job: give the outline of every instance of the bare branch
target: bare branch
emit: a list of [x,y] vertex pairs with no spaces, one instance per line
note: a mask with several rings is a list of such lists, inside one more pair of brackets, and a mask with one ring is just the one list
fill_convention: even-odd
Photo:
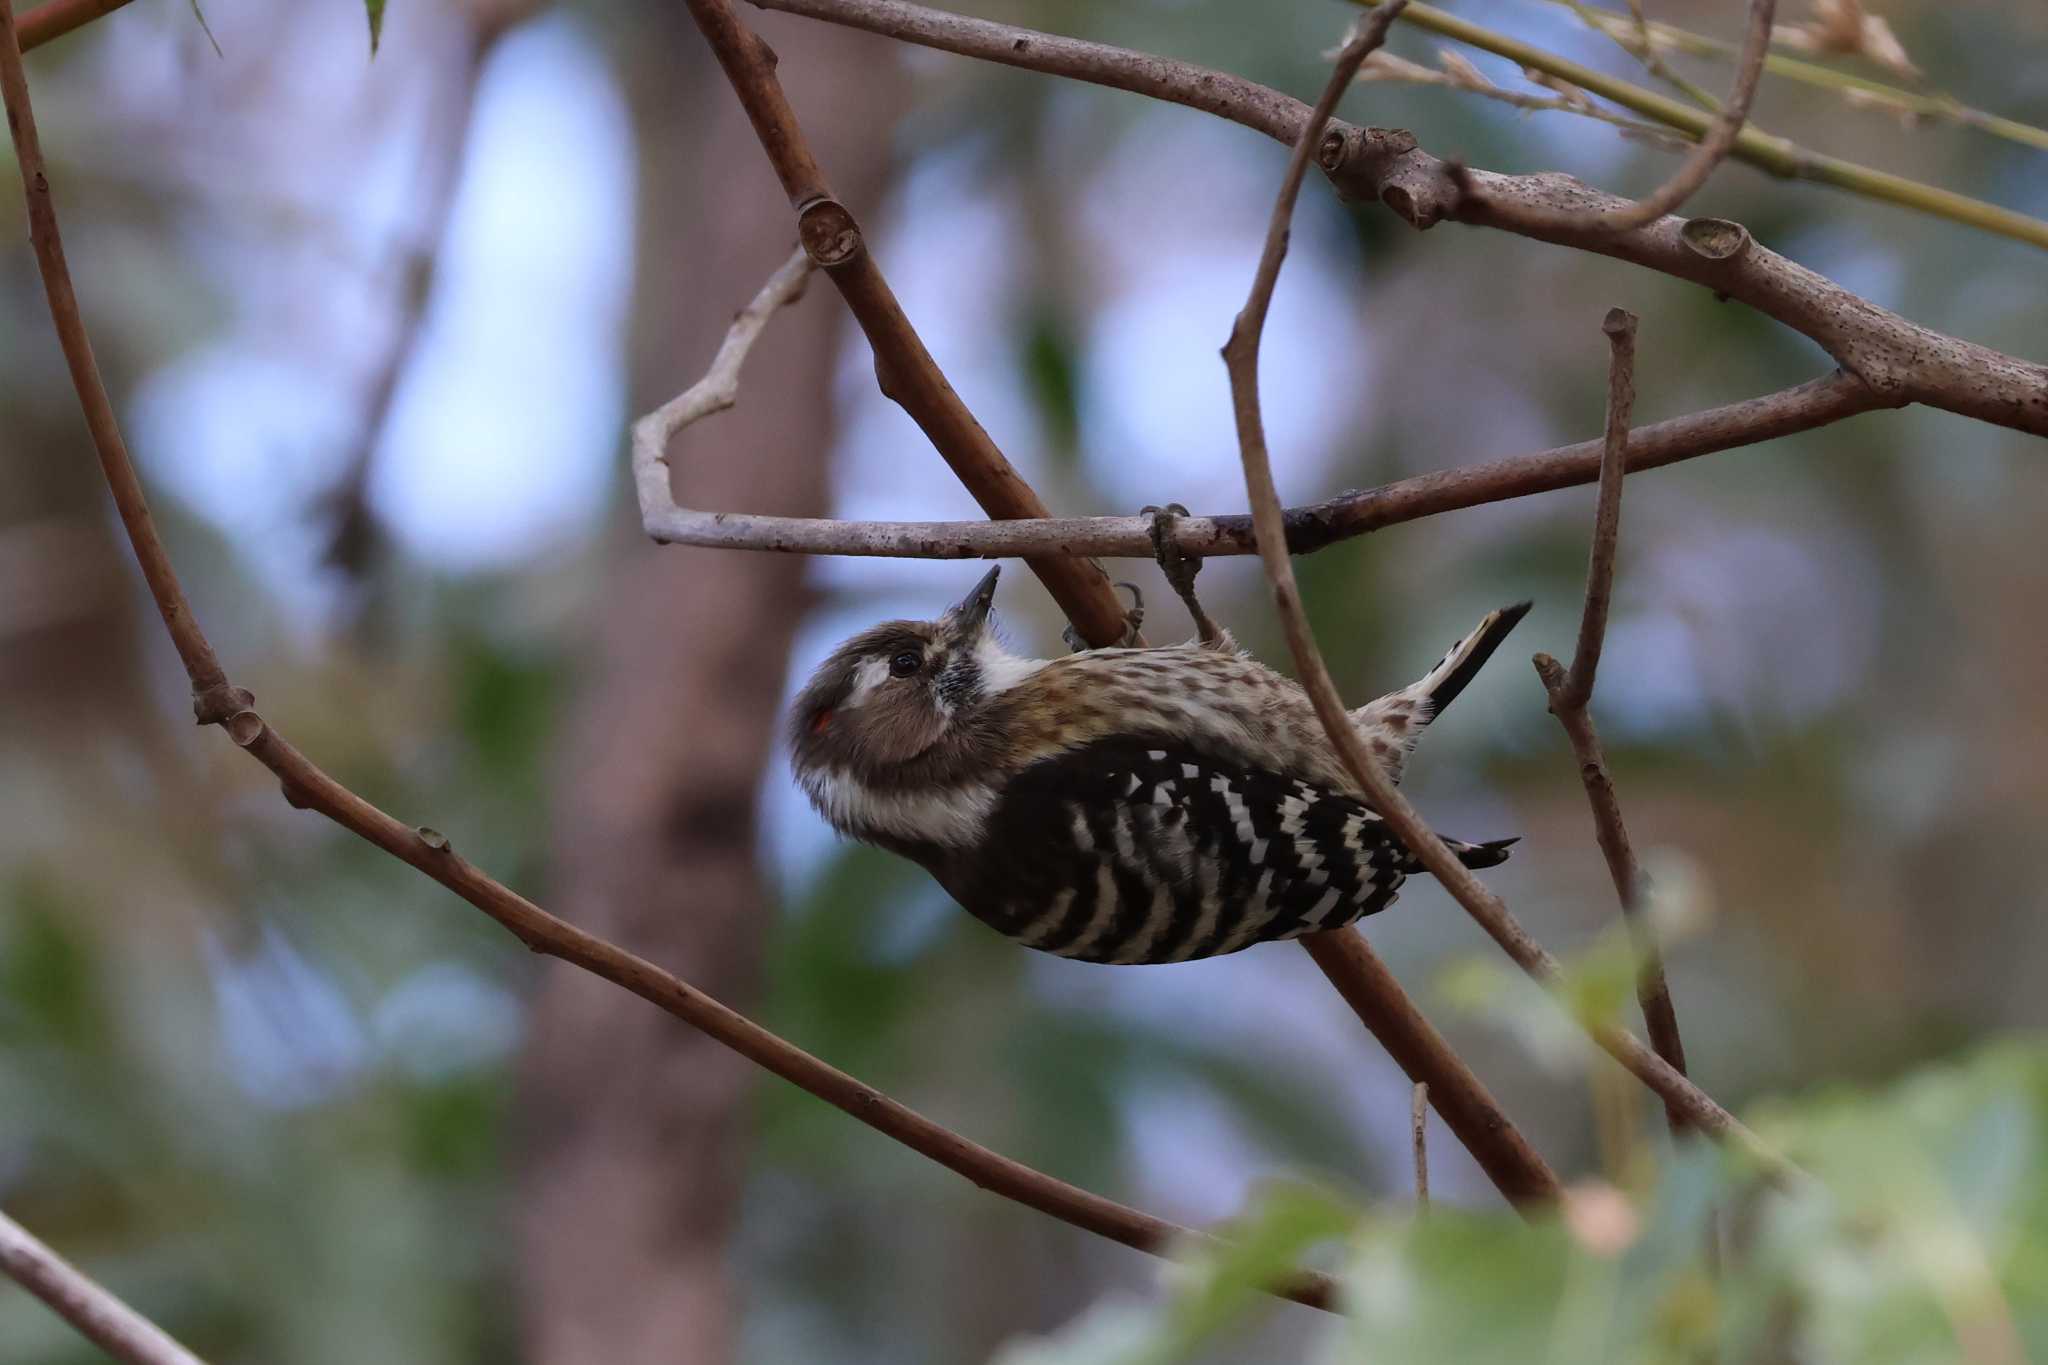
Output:
[[1611,350],[1604,445],[1584,607],[1571,670],[1564,697],[1569,705],[1583,707],[1593,688],[1609,616],[1618,543],[1620,509],[1630,436],[1630,421],[1634,400],[1634,349],[1637,321],[1634,315],[1618,308],[1610,310],[1602,326]]
[[[1371,760],[1341,701],[1302,609],[1264,433],[1258,393],[1258,353],[1267,306],[1285,254],[1291,214],[1310,148],[1318,141],[1337,92],[1351,74],[1341,59],[1336,75],[1299,136],[1275,204],[1260,262],[1245,306],[1224,349],[1247,484],[1261,556],[1301,682],[1349,774],[1403,842],[1527,973],[1547,986],[1562,976],[1557,962],[1511,915],[1505,904],[1464,867]],[[1761,1162],[1777,1170],[1785,1164],[1731,1114],[1625,1030],[1597,1025],[1592,1031],[1596,1041],[1654,1091],[1709,1134],[1735,1142]],[[1375,34],[1369,26],[1346,49],[1345,58],[1361,58]],[[1372,14],[1373,20],[1399,12],[1406,0],[1389,0]]]
[[[908,558],[963,559],[1057,554],[1150,559],[1156,553],[1150,517],[1099,517],[1004,521],[888,522],[781,517],[677,507],[665,478],[638,484],[644,529],[656,542],[789,553]],[[1601,468],[1602,441],[1592,441],[1430,473],[1284,511],[1288,549],[1303,555],[1381,528],[1473,506],[1594,482]],[[1629,474],[1809,430],[1884,406],[1856,379],[1839,373],[1788,389],[1640,428],[1633,433],[1628,452]],[[1257,554],[1249,514],[1175,518],[1168,531],[1183,552],[1201,557]]]
[[[1612,309],[1603,324],[1611,349],[1606,438],[1581,624],[1572,666],[1568,674],[1549,654],[1537,654],[1533,662],[1549,696],[1550,709],[1560,720],[1572,745],[1595,821],[1597,841],[1609,868],[1637,953],[1637,995],[1654,1052],[1680,1074],[1686,1073],[1684,1049],[1654,928],[1642,914],[1646,881],[1633,852],[1601,744],[1588,711],[1609,616],[1617,554],[1624,465],[1630,440],[1628,421],[1634,398],[1633,370],[1636,318],[1622,309]],[[1683,1109],[1667,1102],[1667,1118],[1674,1132],[1684,1131],[1689,1124]]]
[[[322,771],[265,722],[248,691],[230,685],[181,592],[150,515],[97,367],[66,265],[18,46],[10,0],[0,0],[0,86],[29,203],[31,233],[52,316],[101,465],[116,496],[131,546],[157,594],[157,607],[187,666],[201,723],[220,723],[233,740],[278,777],[287,802],[314,811],[435,879],[506,928],[531,950],[574,964],[647,1000],[741,1055],[987,1190],[1128,1246],[1158,1255],[1205,1236],[1057,1180],[956,1134],[763,1028],[654,965],[545,912],[454,852],[445,834],[401,823]],[[1328,1277],[1304,1272],[1273,1291],[1313,1307],[1331,1308],[1335,1289]]]
[[[1319,165],[1346,196],[1378,200],[1418,229],[1450,219],[1614,257],[1694,283],[1756,309],[1815,341],[1846,371],[1872,387],[1874,407],[1920,403],[2040,435],[2048,435],[2048,368],[1914,324],[1755,243],[1740,225],[1716,219],[1664,219],[1621,234],[1588,225],[1631,204],[1559,174],[1511,176],[1456,167],[1424,152],[1406,131],[1362,128],[1333,121],[1319,147]],[[981,59],[1118,88],[1209,112],[1292,144],[1308,119],[1307,105],[1243,78],[1167,58],[954,15],[897,0],[751,0],[758,5],[834,22]]]
[[23,1286],[91,1341],[126,1365],[203,1365],[200,1360],[154,1324],[71,1264],[17,1223],[0,1212],[0,1270]]
[[21,50],[25,52],[76,30],[128,4],[131,0],[49,0],[20,17],[18,29]]
[[68,367],[107,483],[153,600],[192,683],[199,719],[203,722],[223,720],[234,704],[222,666],[196,621],[157,532],[86,335],[57,225],[45,165],[32,115],[10,0],[0,0],[0,89],[4,89],[15,150],[26,197],[31,243]]
[[1411,1138],[1417,1207],[1427,1209],[1430,1200],[1426,1135],[1426,1124],[1428,1101],[1428,1083],[1418,1081],[1413,1085],[1411,1095]]

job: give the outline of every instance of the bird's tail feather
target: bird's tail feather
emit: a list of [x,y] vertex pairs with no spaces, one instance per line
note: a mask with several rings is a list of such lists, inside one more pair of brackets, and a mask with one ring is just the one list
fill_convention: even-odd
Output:
[[1473,845],[1459,840],[1448,840],[1448,845],[1466,868],[1481,869],[1497,866],[1508,860],[1510,847],[1520,841],[1520,835]]
[[1531,607],[1529,600],[1491,611],[1472,632],[1456,643],[1438,664],[1420,680],[1404,691],[1428,703],[1424,724],[1440,715],[1465,688]]

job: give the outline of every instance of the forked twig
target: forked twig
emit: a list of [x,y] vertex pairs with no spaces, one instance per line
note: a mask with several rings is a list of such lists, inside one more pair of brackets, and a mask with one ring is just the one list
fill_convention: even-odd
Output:
[[[1365,26],[1345,53],[1297,142],[1277,197],[1262,253],[1244,309],[1239,313],[1224,351],[1245,474],[1262,559],[1301,682],[1348,772],[1401,840],[1524,971],[1544,985],[1553,985],[1562,977],[1557,961],[1512,916],[1505,904],[1464,867],[1371,760],[1347,714],[1307,623],[1285,538],[1280,499],[1273,478],[1258,396],[1258,353],[1267,311],[1286,251],[1291,215],[1310,153],[1337,98],[1376,35]],[[1785,1169],[1784,1162],[1726,1110],[1624,1029],[1596,1025],[1590,1029],[1595,1040],[1654,1091],[1708,1133],[1734,1142],[1771,1169]],[[1398,14],[1406,0],[1388,0],[1370,15],[1374,20]]]
[[[801,246],[770,277],[751,301],[736,315],[705,374],[677,396],[634,422],[631,435],[632,470],[643,521],[649,528],[660,519],[686,512],[675,505],[667,455],[668,444],[684,429],[707,416],[730,409],[738,400],[740,373],[751,350],[775,312],[800,298],[815,266]],[[686,513],[723,522],[725,513]]]
[[[960,1136],[797,1047],[642,958],[549,914],[455,852],[446,836],[430,828],[406,826],[337,781],[288,743],[255,709],[252,694],[229,683],[179,584],[152,520],[92,350],[65,260],[9,0],[0,0],[0,84],[28,202],[31,237],[55,326],[90,434],[134,552],[188,673],[200,722],[222,725],[233,740],[276,775],[290,804],[317,812],[433,878],[505,927],[531,950],[561,959],[625,988],[763,1067],[985,1189],[1127,1246],[1156,1254],[1208,1237],[1052,1178]],[[1332,1308],[1336,1286],[1327,1276],[1302,1272],[1272,1291],[1313,1307]]]
[[5,1214],[0,1212],[0,1273],[7,1274],[73,1326],[78,1332],[126,1365],[203,1365],[200,1359],[101,1285],[83,1273]]
[[[1602,325],[1611,347],[1606,447],[1600,478],[1584,605],[1572,664],[1568,672],[1550,654],[1538,653],[1533,662],[1549,697],[1550,710],[1557,716],[1571,743],[1593,815],[1597,840],[1609,869],[1638,956],[1637,994],[1652,1047],[1677,1073],[1687,1072],[1684,1050],[1655,931],[1643,915],[1646,882],[1632,847],[1600,741],[1588,710],[1607,629],[1618,549],[1620,511],[1629,442],[1629,419],[1634,397],[1633,370],[1636,317],[1614,308]],[[1667,1118],[1675,1133],[1688,1128],[1687,1114],[1667,1101]]]

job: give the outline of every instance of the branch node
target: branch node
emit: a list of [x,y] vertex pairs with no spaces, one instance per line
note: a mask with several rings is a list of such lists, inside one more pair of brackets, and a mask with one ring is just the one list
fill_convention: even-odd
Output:
[[196,723],[202,726],[227,723],[239,713],[247,712],[254,704],[254,697],[250,691],[223,680],[210,686],[194,689],[193,706]]
[[1753,240],[1746,227],[1731,220],[1704,217],[1687,220],[1680,232],[1680,239],[1684,246],[1695,254],[1709,260],[1721,261],[1735,258],[1746,252]]
[[863,238],[857,222],[849,210],[833,198],[816,198],[799,209],[798,222],[800,240],[807,255],[819,268],[830,269],[845,265],[860,255],[863,249]]
[[258,713],[250,709],[239,709],[225,719],[224,725],[233,742],[245,749],[253,745],[266,729],[265,724]]
[[429,849],[438,852],[447,852],[450,847],[450,841],[446,835],[430,827],[422,825],[415,828],[415,833],[420,842]]

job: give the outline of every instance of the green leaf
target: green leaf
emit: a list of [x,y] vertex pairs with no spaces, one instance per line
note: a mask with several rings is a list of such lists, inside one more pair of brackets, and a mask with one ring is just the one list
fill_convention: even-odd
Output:
[[1175,1277],[1182,1285],[1167,1313],[1166,1332],[1138,1359],[1146,1365],[1162,1365],[1186,1357],[1205,1341],[1244,1318],[1251,1310],[1273,1304],[1265,1289],[1302,1267],[1304,1254],[1318,1245],[1348,1237],[1361,1215],[1350,1202],[1327,1191],[1303,1184],[1286,1184],[1268,1188],[1253,1211],[1219,1230],[1220,1242],[1205,1245],[1183,1265]]
[[385,9],[385,0],[364,0],[366,15],[368,21],[371,53],[373,58],[378,50]]
[[1185,1257],[1168,1273],[1174,1296],[1165,1304],[1141,1304],[1117,1297],[1105,1300],[1054,1337],[1013,1342],[997,1355],[992,1365],[1169,1365],[1189,1358],[1212,1337],[1279,1303],[1265,1289],[1303,1267],[1303,1255],[1318,1245],[1348,1238],[1362,1215],[1350,1201],[1310,1185],[1291,1183],[1266,1187],[1252,1210],[1218,1230],[1219,1239],[1183,1249]]
[[109,1027],[100,973],[90,941],[71,918],[56,885],[41,876],[24,876],[13,885],[0,913],[0,1041],[30,1040],[89,1050],[105,1044]]
[[1051,311],[1040,309],[1024,321],[1020,360],[1024,379],[1045,428],[1046,447],[1071,460],[1079,444],[1082,373],[1077,344],[1070,325]]

